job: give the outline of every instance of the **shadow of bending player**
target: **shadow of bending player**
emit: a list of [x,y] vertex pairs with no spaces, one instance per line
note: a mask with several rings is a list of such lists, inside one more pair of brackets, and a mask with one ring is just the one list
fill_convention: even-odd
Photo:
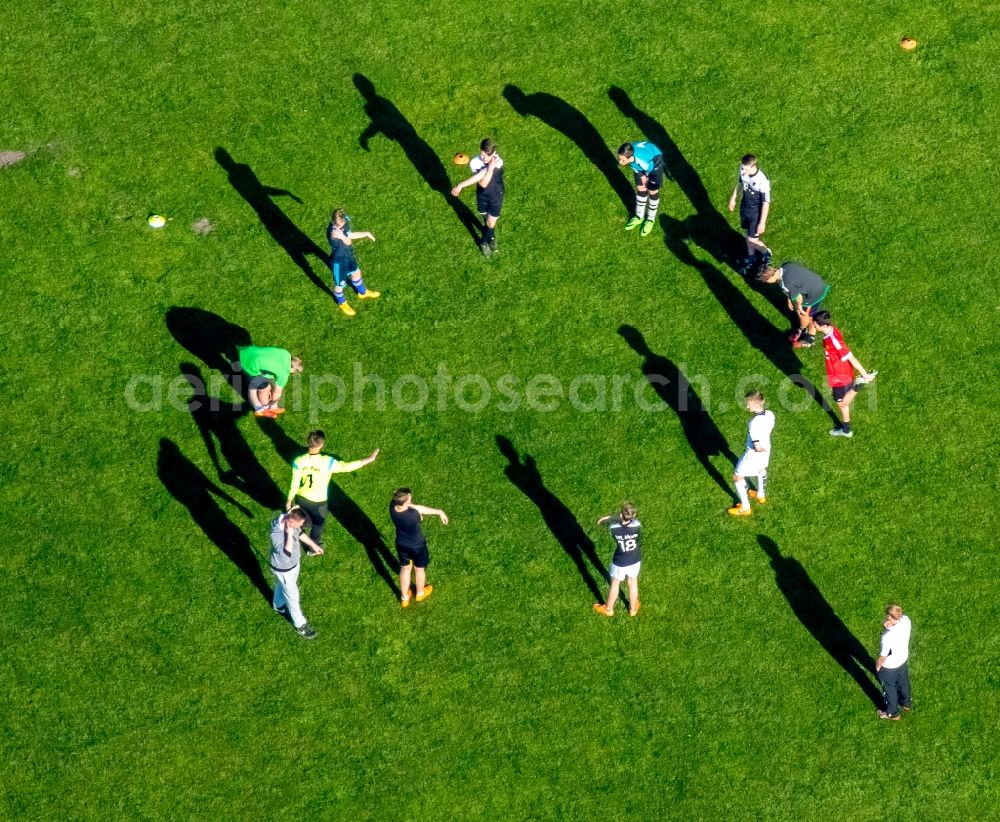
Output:
[[[365,551],[368,560],[376,574],[397,598],[401,595],[397,582],[399,567],[397,558],[386,544],[377,526],[357,503],[332,479],[328,488],[328,506],[330,514]],[[277,453],[291,466],[292,461],[305,451],[305,447],[291,438],[277,421],[261,417],[259,421],[260,428],[271,441]]]
[[718,262],[734,268],[745,255],[745,242],[741,234],[730,225],[726,217],[717,209],[694,167],[689,163],[661,124],[636,106],[625,90],[613,85],[609,90],[608,96],[622,114],[632,120],[645,138],[660,148],[663,153],[665,171],[676,183],[695,210],[695,214],[687,218],[683,224],[685,232],[697,245],[706,251]]
[[737,460],[728,443],[705,408],[700,398],[686,377],[672,361],[651,351],[642,334],[633,326],[623,325],[617,331],[633,350],[643,358],[642,372],[659,397],[677,416],[689,446],[709,476],[728,494],[732,497],[732,488],[727,479],[711,462],[709,457],[722,455],[734,466]]
[[697,271],[734,326],[740,330],[749,344],[764,355],[772,365],[794,384],[804,389],[809,396],[830,418],[836,426],[839,418],[829,403],[813,383],[801,374],[801,363],[788,341],[784,332],[765,317],[742,290],[729,279],[725,273],[710,263],[698,259],[685,242],[686,232],[682,223],[666,215],[661,215],[660,219],[664,230],[664,240],[667,247],[681,262]]
[[535,117],[573,142],[590,162],[605,178],[609,186],[617,195],[628,212],[634,208],[634,192],[615,155],[598,131],[580,111],[560,98],[544,92],[526,94],[516,86],[508,84],[503,91],[503,96],[519,115]]
[[250,333],[242,327],[227,321],[219,315],[199,308],[171,306],[166,313],[165,320],[168,330],[179,344],[208,367],[225,375],[230,374],[232,362],[238,358],[238,348],[252,345]]
[[791,557],[782,556],[778,547],[773,540],[763,535],[758,535],[758,542],[769,558],[777,586],[788,602],[794,614],[822,647],[855,681],[876,707],[883,708],[884,702],[881,692],[871,678],[875,671],[875,663],[870,654],[838,617],[800,563]]
[[360,148],[370,152],[369,143],[371,138],[380,134],[399,144],[406,157],[432,190],[440,194],[475,241],[479,243],[481,239],[481,223],[477,216],[458,198],[451,194],[453,184],[439,156],[425,140],[421,138],[412,125],[392,102],[386,98],[378,95],[372,82],[362,74],[354,73],[353,82],[365,101],[364,111],[371,121],[359,137]]
[[281,507],[285,498],[278,486],[264,468],[239,429],[237,421],[248,413],[248,408],[221,403],[218,398],[209,396],[201,371],[191,363],[181,363],[181,372],[191,386],[193,394],[188,401],[188,410],[197,426],[220,481],[244,493],[264,508],[275,511]]
[[[233,364],[238,358],[238,349],[252,344],[249,332],[240,326],[228,322],[218,315],[199,308],[173,306],[166,313],[166,324],[168,329],[179,344],[210,368],[220,373],[240,399],[232,403],[223,403],[220,397],[208,397],[210,410],[229,409],[241,416],[248,411],[248,381],[240,368],[233,370]],[[188,375],[189,383],[193,379]]]
[[270,602],[272,592],[263,574],[260,562],[249,540],[239,527],[234,524],[216,501],[216,497],[233,505],[249,518],[252,513],[208,479],[201,470],[183,455],[175,443],[163,437],[159,444],[157,471],[160,481],[175,499],[187,508],[192,518],[212,543],[240,570],[261,594]]
[[275,202],[274,198],[286,196],[301,204],[301,200],[290,191],[263,185],[249,165],[236,162],[224,148],[218,147],[214,153],[217,163],[227,174],[230,185],[253,208],[262,224],[291,259],[318,288],[332,297],[333,292],[324,279],[314,272],[307,258],[313,256],[320,260],[324,267],[329,266],[329,255],[314,242],[309,236],[302,232]]
[[604,603],[604,598],[590,569],[594,568],[605,582],[609,581],[608,571],[598,557],[594,545],[568,507],[545,486],[535,461],[530,455],[520,456],[510,440],[498,434],[496,441],[501,454],[510,462],[504,470],[506,477],[537,506],[545,523],[564,551],[574,562],[582,579],[598,603]]

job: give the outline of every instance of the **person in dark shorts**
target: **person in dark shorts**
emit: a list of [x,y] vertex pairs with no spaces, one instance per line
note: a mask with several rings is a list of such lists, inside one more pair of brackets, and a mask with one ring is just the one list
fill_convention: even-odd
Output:
[[595,603],[593,607],[598,614],[609,617],[614,616],[614,608],[618,598],[620,582],[627,579],[629,594],[629,616],[636,616],[640,607],[638,588],[638,579],[641,563],[640,528],[641,524],[636,515],[636,509],[633,503],[627,501],[622,504],[619,514],[604,516],[597,520],[597,524],[609,523],[609,530],[616,543],[615,551],[610,569],[611,583],[606,604]]
[[[244,375],[251,377],[245,391],[256,416],[274,418],[286,411],[279,404],[291,374],[303,372],[303,363],[301,358],[293,356],[286,350],[276,347],[246,346],[238,348],[238,359],[231,364],[233,376]],[[239,386],[238,391],[242,391],[242,377],[239,377]]]
[[495,229],[500,217],[505,194],[504,177],[504,162],[497,152],[497,146],[491,138],[482,140],[479,155],[471,159],[469,165],[473,175],[450,190],[453,196],[458,197],[463,189],[473,185],[477,186],[476,193],[477,211],[483,219],[483,231],[480,249],[484,256],[488,258],[498,251]]
[[659,193],[662,186],[664,171],[664,158],[661,149],[647,140],[621,144],[617,151],[617,159],[620,166],[628,165],[633,172],[636,189],[635,213],[625,222],[625,230],[629,231],[641,225],[640,236],[646,237],[653,229],[659,205]]
[[413,570],[416,602],[422,602],[432,594],[433,586],[426,584],[426,569],[429,563],[429,554],[427,542],[421,528],[421,521],[425,515],[439,517],[444,525],[448,524],[448,517],[442,510],[413,503],[410,489],[405,487],[395,490],[389,509],[390,518],[396,530],[396,547],[400,570],[401,607],[406,608],[411,604],[410,586],[411,570]]
[[331,246],[330,263],[335,303],[346,316],[355,316],[356,312],[346,300],[344,285],[348,282],[361,300],[377,299],[381,293],[366,287],[354,253],[353,242],[358,239],[376,240],[371,232],[352,230],[350,218],[343,209],[333,210],[327,229],[327,239]]
[[728,204],[729,211],[734,211],[739,191],[743,192],[740,204],[740,222],[746,238],[746,257],[737,268],[740,274],[749,277],[770,263],[771,253],[761,236],[765,232],[771,203],[771,184],[766,175],[758,168],[756,155],[746,154],[741,158],[737,182]]
[[830,436],[849,438],[853,438],[850,407],[859,390],[877,377],[878,371],[868,372],[858,360],[847,345],[839,329],[833,325],[828,311],[818,311],[813,318],[818,331],[823,335],[824,356],[828,382],[842,418],[841,425],[829,431]]
[[779,284],[787,299],[789,311],[794,313],[799,327],[794,328],[789,338],[795,348],[807,348],[812,346],[816,329],[812,319],[831,288],[819,275],[802,265],[794,262],[785,262],[779,267],[767,266],[756,275],[759,282],[767,284]]
[[286,511],[296,506],[306,511],[311,521],[310,538],[318,545],[323,546],[322,535],[329,512],[328,507],[329,486],[332,474],[353,472],[373,462],[379,454],[379,449],[375,449],[368,457],[354,461],[343,461],[322,452],[326,442],[325,433],[321,430],[315,430],[309,433],[307,440],[307,453],[296,456],[292,462],[293,474],[286,501]]

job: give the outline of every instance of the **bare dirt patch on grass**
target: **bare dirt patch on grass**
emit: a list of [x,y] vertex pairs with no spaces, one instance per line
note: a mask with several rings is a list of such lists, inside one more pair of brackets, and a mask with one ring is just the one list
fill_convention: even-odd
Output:
[[25,152],[13,150],[6,150],[4,151],[0,151],[0,168],[6,168],[24,160],[27,156]]

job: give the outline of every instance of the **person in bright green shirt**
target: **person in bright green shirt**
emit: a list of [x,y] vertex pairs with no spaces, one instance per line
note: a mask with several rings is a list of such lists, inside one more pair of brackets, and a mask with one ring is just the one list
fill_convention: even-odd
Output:
[[239,359],[234,365],[234,370],[241,370],[251,378],[247,390],[248,398],[256,415],[274,418],[286,410],[278,405],[285,387],[291,374],[303,372],[303,364],[301,358],[293,357],[287,350],[277,347],[249,346],[239,349]]
[[307,443],[308,452],[293,459],[292,465],[293,473],[286,503],[286,511],[299,506],[309,514],[312,525],[310,538],[322,547],[322,535],[328,513],[328,488],[332,474],[353,472],[373,462],[379,454],[378,448],[366,458],[350,462],[343,462],[322,452],[325,442],[325,433],[319,429],[308,434]]

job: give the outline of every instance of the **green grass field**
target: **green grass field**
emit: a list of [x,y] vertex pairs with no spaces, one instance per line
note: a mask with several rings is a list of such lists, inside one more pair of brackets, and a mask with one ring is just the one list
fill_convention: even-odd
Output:
[[[7,401],[2,495],[9,531],[0,594],[4,630],[0,816],[7,819],[835,819],[997,819],[997,602],[994,579],[998,398],[995,180],[1000,94],[996,4],[649,3],[402,4],[325,5],[294,0],[158,4],[58,0],[9,7],[0,37],[4,151],[24,151],[25,159],[0,170],[0,240],[5,262],[2,384]],[[787,321],[766,293],[749,287],[722,259],[737,219],[725,210],[741,153],[755,151],[776,192],[767,237],[778,259],[800,259],[834,284],[828,305],[862,363],[882,376],[856,403],[854,440],[828,438],[829,417],[784,378],[794,372],[825,386],[822,354],[781,345]],[[304,563],[303,608],[320,636],[307,644],[267,605],[267,528],[289,480],[288,460],[314,426],[327,430],[329,450],[351,460],[382,447],[376,464],[336,480],[326,556]],[[187,375],[216,381],[224,352],[244,337],[299,353],[307,364],[280,422],[187,410]],[[877,648],[882,607],[899,600],[913,619],[914,712],[899,723],[878,722],[872,702],[833,646]],[[508,164],[499,256],[486,262],[438,187],[465,174],[449,162],[491,134]],[[388,497],[399,484],[451,516],[449,527],[427,521],[434,598],[402,612],[392,590]],[[740,454],[747,417],[737,397],[760,385],[778,416],[767,506],[741,522],[726,517],[731,463],[713,436]],[[613,546],[595,520],[629,497],[646,525],[641,615],[602,620],[590,610]],[[324,292],[323,226],[338,204],[378,238],[356,251],[368,283],[383,295],[347,320]],[[630,183],[609,152],[624,139],[664,141],[669,172],[654,233],[623,232]],[[643,373],[684,373],[705,407],[700,422],[667,406]],[[335,376],[353,393],[358,370],[386,384],[383,407],[372,384],[334,409]],[[527,402],[527,384],[542,374],[580,394]],[[497,392],[502,379],[520,391],[517,408]],[[451,392],[436,393],[439,368],[454,378]],[[151,212],[171,218],[159,232],[145,225]],[[903,34],[921,41],[912,54],[898,48]]]

